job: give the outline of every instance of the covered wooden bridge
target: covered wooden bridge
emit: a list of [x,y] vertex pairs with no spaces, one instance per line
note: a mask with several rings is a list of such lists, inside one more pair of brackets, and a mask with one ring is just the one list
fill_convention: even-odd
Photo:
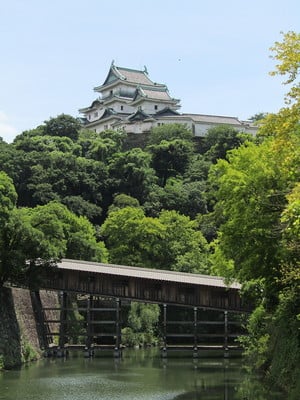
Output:
[[223,278],[212,276],[163,270],[118,265],[63,259],[56,267],[47,267],[41,284],[42,288],[70,292],[74,292],[147,302],[153,303],[170,304],[199,307],[211,309],[241,312],[249,311],[249,306],[243,303],[239,293],[241,286],[237,283],[226,284]]
[[[170,343],[189,343],[194,354],[198,354],[201,343],[210,343],[214,340],[219,343],[221,348],[227,351],[229,347],[230,339],[234,340],[238,335],[236,331],[237,321],[230,316],[240,313],[248,312],[250,308],[240,297],[240,284],[234,283],[227,285],[221,277],[118,265],[63,259],[60,263],[43,269],[43,274],[40,284],[41,289],[58,291],[60,295],[60,303],[58,308],[46,309],[41,303],[38,292],[34,296],[37,312],[46,348],[53,340],[53,336],[57,335],[60,351],[64,355],[64,347],[68,340],[67,333],[70,322],[67,314],[73,311],[70,307],[69,294],[78,294],[85,297],[80,308],[76,309],[84,316],[85,344],[88,354],[92,353],[95,343],[104,343],[109,335],[113,339],[113,347],[115,354],[120,355],[122,318],[121,307],[131,301],[137,301],[161,304],[162,318],[163,348],[165,352],[171,348]],[[171,311],[177,306],[187,307],[190,311],[188,320],[179,320],[178,313]],[[48,316],[52,313],[56,313],[56,319]],[[56,326],[55,333],[51,327]],[[107,300],[111,302],[108,306]],[[213,313],[217,318],[212,317]]]

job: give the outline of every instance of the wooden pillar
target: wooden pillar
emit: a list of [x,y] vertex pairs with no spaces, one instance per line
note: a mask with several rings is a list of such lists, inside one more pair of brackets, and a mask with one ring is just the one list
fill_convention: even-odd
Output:
[[114,352],[114,356],[118,358],[121,357],[121,350],[120,346],[121,342],[121,321],[120,317],[121,313],[121,301],[118,297],[116,300],[116,340]]
[[198,311],[197,307],[194,307],[194,324],[193,322],[194,328],[194,342],[193,353],[193,357],[196,358],[198,357],[198,334],[197,329],[198,321],[197,317]]
[[227,358],[229,354],[228,353],[228,320],[228,311],[224,311],[224,357]]
[[65,355],[64,349],[66,341],[66,337],[67,319],[67,315],[68,297],[67,292],[61,292],[60,295],[60,302],[61,306],[60,317],[59,341],[59,347],[57,352],[57,356],[60,357]]
[[162,353],[162,357],[165,358],[167,357],[167,304],[163,304],[163,344]]
[[94,296],[90,295],[87,300],[86,319],[86,346],[84,352],[84,356],[86,357],[90,357],[93,355],[92,344],[93,327],[91,322],[92,320],[92,315],[91,309],[93,306],[93,297]]

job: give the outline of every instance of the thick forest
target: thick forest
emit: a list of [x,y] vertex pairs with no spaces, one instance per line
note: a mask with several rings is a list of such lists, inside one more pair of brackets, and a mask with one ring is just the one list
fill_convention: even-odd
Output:
[[[263,114],[259,122],[259,132],[255,138],[227,126],[212,127],[204,138],[196,139],[188,129],[181,125],[164,125],[153,129],[147,136],[142,146],[133,146],[134,138],[129,138],[124,132],[109,130],[97,133],[83,129],[77,119],[65,114],[47,120],[42,125],[18,135],[12,144],[0,140],[0,287],[7,281],[33,283],[43,263],[50,263],[63,257],[207,274],[216,274],[239,280],[243,285],[243,295],[249,297],[256,307],[248,323],[249,337],[242,339],[250,366],[263,371],[271,383],[275,382],[287,391],[293,400],[300,392],[300,343],[300,257],[300,96],[299,77],[300,55],[300,36],[289,31],[271,50],[277,64],[273,75],[283,75],[288,89],[284,107],[276,114]],[[151,333],[159,314],[156,307],[132,304],[126,333],[132,341],[132,334],[138,331]]]

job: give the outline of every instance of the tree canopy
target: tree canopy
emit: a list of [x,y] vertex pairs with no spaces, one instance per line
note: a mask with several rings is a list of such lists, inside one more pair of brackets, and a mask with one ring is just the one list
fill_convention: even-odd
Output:
[[[227,160],[219,160],[211,170],[210,177],[217,201],[215,210],[221,218],[212,262],[217,273],[227,274],[244,282],[244,288],[251,296],[257,307],[250,319],[248,327],[249,337],[244,339],[248,356],[254,365],[267,371],[270,377],[292,393],[299,392],[300,365],[299,328],[300,283],[299,274],[299,236],[300,216],[299,212],[300,150],[300,105],[298,74],[300,63],[300,35],[290,32],[285,34],[282,42],[273,47],[274,57],[279,63],[273,73],[287,76],[285,83],[291,85],[286,98],[286,106],[276,114],[268,114],[261,122],[259,134],[261,140],[256,143],[247,143],[227,153]],[[277,354],[292,354],[288,362]]]

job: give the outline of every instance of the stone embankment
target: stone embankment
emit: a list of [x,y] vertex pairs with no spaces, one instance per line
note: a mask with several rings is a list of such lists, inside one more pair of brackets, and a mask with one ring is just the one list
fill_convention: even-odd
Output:
[[[0,369],[8,369],[13,368],[27,362],[41,358],[42,352],[38,332],[29,290],[17,288],[11,288],[5,287],[0,290]],[[47,307],[54,307],[57,303],[57,298],[54,293],[46,292],[41,292],[43,304]]]

